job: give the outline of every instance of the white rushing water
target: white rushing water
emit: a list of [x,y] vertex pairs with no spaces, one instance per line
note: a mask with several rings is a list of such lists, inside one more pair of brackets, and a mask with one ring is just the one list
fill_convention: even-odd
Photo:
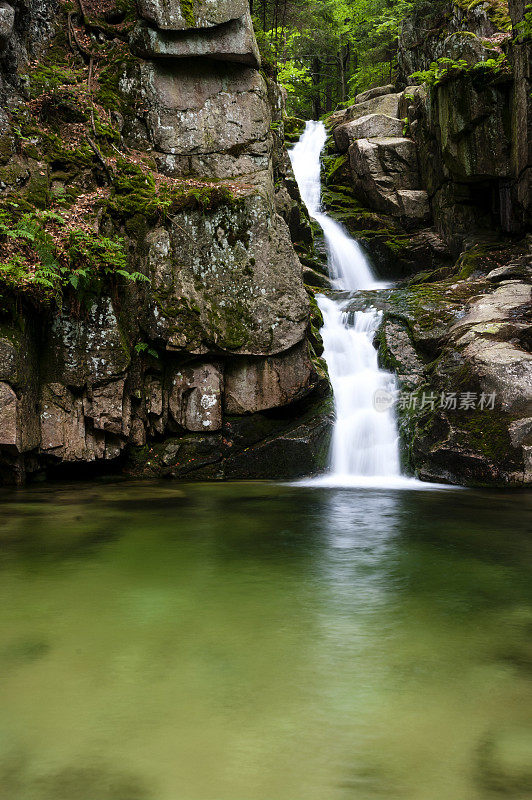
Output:
[[380,285],[376,283],[368,263],[358,243],[350,237],[344,228],[321,210],[321,152],[327,139],[324,123],[311,121],[306,124],[305,132],[290,153],[292,165],[302,198],[310,214],[320,225],[323,230],[327,248],[329,273],[337,288],[351,290],[376,288]]
[[[321,332],[324,344],[324,357],[327,363],[334,395],[336,417],[331,448],[329,474],[318,480],[321,485],[385,486],[389,487],[422,486],[420,482],[400,476],[399,439],[395,416],[391,399],[395,390],[394,377],[379,368],[377,353],[372,343],[380,320],[380,312],[373,309],[349,315],[345,312],[345,301],[335,300],[320,295],[316,298],[324,319],[324,326]],[[327,248],[329,273],[337,289],[351,291],[383,287],[374,278],[369,264],[361,248],[343,227],[323,212],[321,205],[321,152],[326,140],[326,130],[322,122],[308,122],[301,138],[290,153],[293,170],[304,202],[310,214],[322,227]]]

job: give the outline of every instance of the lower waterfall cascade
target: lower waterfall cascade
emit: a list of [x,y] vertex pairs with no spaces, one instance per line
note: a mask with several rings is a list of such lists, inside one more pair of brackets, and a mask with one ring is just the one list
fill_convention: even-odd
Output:
[[[324,358],[327,364],[334,397],[335,419],[330,454],[329,473],[314,480],[321,485],[342,486],[389,486],[422,488],[428,485],[411,478],[401,477],[398,429],[393,406],[396,385],[394,376],[379,368],[377,351],[372,344],[382,314],[374,309],[347,314],[346,309],[350,299],[332,299],[322,294],[315,297],[325,322],[321,331],[324,347]],[[329,274],[336,289],[346,292],[382,288],[383,284],[377,282],[360,246],[341,225],[323,212],[321,205],[321,155],[326,139],[326,130],[323,122],[309,121],[299,141],[289,154],[300,193],[310,215],[322,228],[327,250]]]

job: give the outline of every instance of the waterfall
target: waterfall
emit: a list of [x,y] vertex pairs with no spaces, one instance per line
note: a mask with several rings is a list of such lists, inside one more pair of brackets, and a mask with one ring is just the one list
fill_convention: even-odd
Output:
[[[401,485],[419,482],[400,477],[399,439],[392,401],[395,384],[394,377],[379,368],[377,353],[372,343],[380,320],[380,313],[374,309],[349,315],[345,311],[346,302],[320,295],[316,298],[324,320],[322,334],[324,345],[324,357],[327,363],[334,396],[336,416],[330,455],[330,473],[319,481],[333,485]],[[289,154],[302,198],[310,214],[322,227],[328,254],[328,268],[335,287],[348,292],[383,287],[374,279],[369,263],[357,242],[351,238],[344,228],[321,210],[320,156],[327,136],[322,122],[308,122],[301,138]]]
[[311,217],[318,222],[323,231],[327,248],[329,273],[337,288],[348,290],[378,288],[369,265],[358,243],[350,237],[344,228],[321,210],[321,152],[326,140],[326,130],[322,122],[309,121],[302,137],[289,154],[302,199],[306,206]]

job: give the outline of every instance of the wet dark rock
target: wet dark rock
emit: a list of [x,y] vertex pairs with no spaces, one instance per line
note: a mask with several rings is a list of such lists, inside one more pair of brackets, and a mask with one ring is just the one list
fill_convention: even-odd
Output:
[[309,397],[285,409],[271,410],[267,413],[255,413],[244,416],[225,416],[222,433],[208,436],[198,434],[167,440],[129,451],[127,470],[129,474],[212,479],[292,478],[313,474],[325,469],[332,430],[333,411],[331,398],[322,396],[325,389],[321,387],[322,398]]

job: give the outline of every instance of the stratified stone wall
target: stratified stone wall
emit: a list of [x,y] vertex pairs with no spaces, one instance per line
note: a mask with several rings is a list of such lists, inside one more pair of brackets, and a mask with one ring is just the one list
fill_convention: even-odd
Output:
[[[282,102],[279,90],[259,73],[260,59],[246,0],[140,0],[137,11],[123,13],[111,3],[104,14],[86,1],[83,15],[44,0],[33,0],[26,5],[0,7],[1,88],[5,102],[1,125],[0,197],[19,197],[32,208],[52,207],[56,193],[69,193],[74,207],[94,196],[96,207],[84,206],[98,235],[121,234],[128,247],[131,270],[142,273],[150,283],[125,284],[92,299],[30,307],[5,293],[0,330],[0,459],[3,480],[22,480],[26,473],[63,464],[110,463],[138,474],[202,475],[207,477],[302,474],[317,469],[327,450],[331,411],[322,407],[328,385],[316,352],[320,342],[310,343],[310,305],[286,221],[277,214],[281,167],[286,175],[286,154],[274,144],[273,128],[282,135]],[[49,127],[37,132],[33,151],[16,143],[16,115],[34,96],[36,60],[55,48],[68,86],[69,73],[61,59],[70,48],[79,50],[74,66],[85,70],[97,103],[104,89],[118,99],[107,113],[117,135],[110,146],[102,135],[96,151],[83,144],[99,132],[88,117],[81,125],[72,107],[64,125],[65,141],[79,124],[78,151],[57,154],[62,135],[50,151]],[[185,187],[199,198],[187,208],[154,219],[143,207],[142,169],[151,177],[154,196],[161,187]],[[98,45],[98,25],[108,38],[113,24],[118,52],[90,64],[87,52]]]

